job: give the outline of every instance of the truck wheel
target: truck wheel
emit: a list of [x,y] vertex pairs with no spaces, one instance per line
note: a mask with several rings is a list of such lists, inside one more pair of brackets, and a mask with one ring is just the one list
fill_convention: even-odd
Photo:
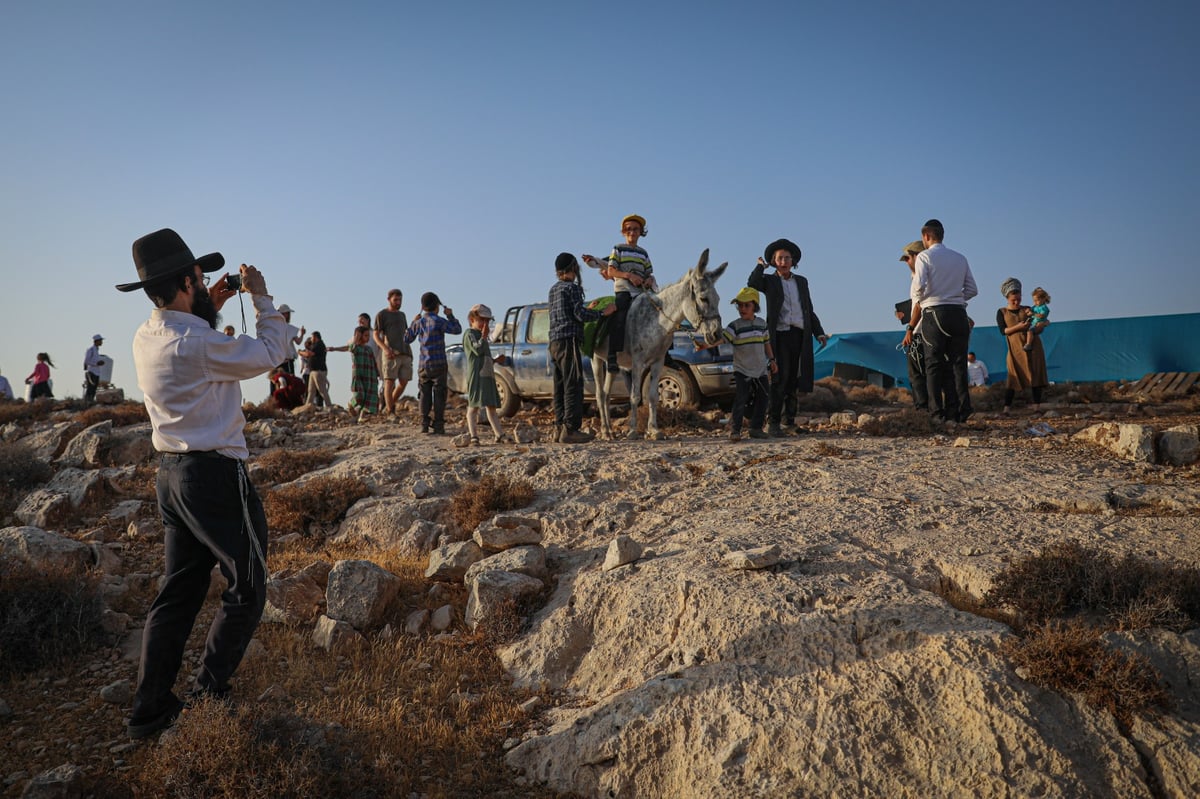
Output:
[[512,380],[505,372],[498,370],[494,374],[500,401],[498,412],[500,416],[506,418],[514,416],[520,408],[521,399],[517,392]]
[[658,403],[661,408],[676,410],[684,408],[697,407],[698,393],[689,374],[676,368],[664,366],[660,374],[658,385],[659,398]]

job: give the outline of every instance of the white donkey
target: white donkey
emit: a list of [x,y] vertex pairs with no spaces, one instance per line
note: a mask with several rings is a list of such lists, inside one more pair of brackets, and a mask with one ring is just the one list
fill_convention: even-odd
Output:
[[[635,298],[628,311],[625,332],[625,349],[618,356],[620,366],[631,371],[629,430],[628,439],[639,439],[638,410],[642,400],[642,387],[648,372],[648,418],[646,436],[656,440],[663,437],[657,423],[658,382],[666,354],[672,345],[674,333],[685,317],[710,345],[716,343],[722,338],[722,326],[719,311],[719,296],[714,285],[727,267],[727,262],[708,272],[709,251],[705,248],[696,267],[687,271],[680,280],[662,289],[656,294],[643,293]],[[613,439],[609,406],[609,396],[614,375],[608,372],[607,363],[608,338],[597,343],[591,361],[596,389],[596,399],[600,417],[602,438]]]

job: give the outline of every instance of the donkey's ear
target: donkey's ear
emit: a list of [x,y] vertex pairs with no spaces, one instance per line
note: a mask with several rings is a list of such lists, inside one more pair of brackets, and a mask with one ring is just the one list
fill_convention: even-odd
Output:
[[724,262],[719,266],[708,274],[713,282],[720,278],[728,266],[728,262]]
[[698,275],[703,276],[705,272],[709,259],[709,250],[707,247],[700,256],[697,266],[695,270]]

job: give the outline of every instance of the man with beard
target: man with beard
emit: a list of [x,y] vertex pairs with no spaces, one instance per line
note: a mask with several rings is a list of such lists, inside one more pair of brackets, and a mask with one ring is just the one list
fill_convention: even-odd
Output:
[[229,693],[229,679],[239,664],[260,619],[265,604],[267,527],[262,504],[243,466],[247,457],[240,381],[262,375],[281,362],[286,354],[286,323],[266,291],[265,279],[254,266],[241,265],[241,289],[251,295],[256,315],[256,336],[228,336],[215,329],[218,311],[236,293],[223,274],[209,291],[207,274],[223,267],[224,257],[216,252],[197,259],[175,231],[164,228],[133,243],[133,258],[140,281],[116,286],[122,292],[143,288],[155,305],[149,320],[138,328],[133,343],[134,362],[152,427],[152,442],[161,455],[157,479],[158,508],[164,525],[165,580],[148,613],[143,634],[138,682],[127,730],[131,738],[145,738],[172,724],[186,704],[173,691],[187,640],[208,591],[212,566],[218,565],[228,585],[208,634],[204,656],[191,697],[224,699]]

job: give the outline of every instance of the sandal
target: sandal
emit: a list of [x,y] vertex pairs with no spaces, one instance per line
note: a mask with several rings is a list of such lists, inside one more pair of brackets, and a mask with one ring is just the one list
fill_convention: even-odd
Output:
[[471,437],[470,440],[470,444],[473,446],[478,446],[480,445],[480,441],[478,437]]

